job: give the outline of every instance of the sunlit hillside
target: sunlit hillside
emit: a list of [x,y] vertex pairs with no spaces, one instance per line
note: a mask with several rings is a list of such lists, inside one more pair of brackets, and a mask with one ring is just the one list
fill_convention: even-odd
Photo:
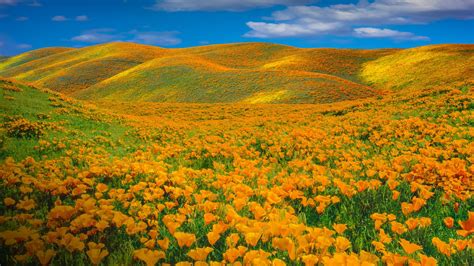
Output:
[[127,101],[186,102],[306,103],[321,103],[342,101],[377,96],[379,92],[365,85],[359,75],[362,65],[367,62],[398,51],[393,49],[372,50],[303,49],[287,46],[263,43],[248,43],[215,45],[178,49],[170,49],[126,43],[112,43],[48,54],[41,49],[30,53],[39,54],[35,57],[22,55],[11,58],[0,64],[0,75],[34,83],[35,85],[52,89],[83,99],[107,99]]
[[[141,45],[137,44],[114,43],[77,49],[72,49],[60,52],[55,51],[50,54],[42,52],[44,49],[31,52],[35,56],[31,56],[27,53],[23,60],[23,54],[12,58],[0,64],[1,71],[0,75],[34,83],[39,86],[49,88],[66,93],[71,93],[86,88],[123,71],[156,57],[160,56],[163,52],[161,48]],[[15,63],[19,61],[23,63]]]
[[404,50],[366,63],[363,68],[361,75],[368,84],[379,87],[398,90],[405,89],[411,89],[418,90],[430,87],[437,86],[474,84],[474,45],[432,45]]

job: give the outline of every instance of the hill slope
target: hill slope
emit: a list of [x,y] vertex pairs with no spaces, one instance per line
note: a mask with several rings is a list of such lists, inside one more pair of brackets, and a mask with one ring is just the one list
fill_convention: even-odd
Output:
[[[158,57],[163,50],[159,48],[135,44],[114,43],[69,50],[61,53],[56,53],[39,58],[26,61],[22,64],[9,67],[10,62],[19,60],[17,58],[23,56],[13,57],[0,65],[2,76],[9,77],[25,81],[32,82],[36,85],[41,86],[63,92],[68,93],[83,89],[100,81],[153,58]],[[44,49],[40,49],[35,52],[40,53]]]
[[474,45],[433,45],[404,50],[369,62],[364,65],[361,75],[365,81],[375,86],[398,90],[406,88],[414,89],[418,89],[435,86],[474,84]]
[[454,45],[430,46],[404,50],[391,49],[371,50],[336,49],[305,49],[266,43],[245,43],[214,45],[187,48],[171,49],[128,43],[110,43],[77,49],[57,48],[41,49],[17,56],[0,63],[0,76],[18,79],[68,94],[78,98],[92,100],[100,99],[128,101],[183,102],[307,103],[325,103],[365,98],[380,95],[382,89],[402,88],[407,86],[416,89],[428,86],[457,84],[460,80],[464,82],[472,71],[474,50],[473,45]]
[[[141,100],[163,102],[222,102],[319,103],[349,100],[374,96],[378,93],[359,82],[358,71],[363,63],[393,52],[393,50],[379,50],[373,51],[322,49],[303,49],[287,46],[263,43],[247,43],[216,45],[178,49],[170,49],[127,43],[111,43],[78,49],[71,49],[36,57],[21,55],[9,59],[0,65],[0,76],[8,77],[30,82],[38,86],[49,88],[84,99]],[[51,50],[40,49],[29,53],[38,54],[45,54]]]

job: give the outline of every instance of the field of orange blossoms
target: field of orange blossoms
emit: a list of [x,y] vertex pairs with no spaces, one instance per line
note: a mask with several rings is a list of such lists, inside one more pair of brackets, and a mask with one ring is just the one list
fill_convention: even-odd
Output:
[[1,115],[0,150],[0,265],[9,265],[188,265],[474,265],[474,107],[472,86],[446,87],[391,94],[378,98],[324,105],[169,104],[101,102],[97,106],[73,100],[56,93],[2,80],[0,102]]

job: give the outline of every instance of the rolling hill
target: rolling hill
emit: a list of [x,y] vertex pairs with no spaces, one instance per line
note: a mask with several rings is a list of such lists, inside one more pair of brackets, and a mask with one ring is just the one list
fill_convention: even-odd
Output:
[[407,87],[420,88],[433,85],[453,84],[459,81],[465,82],[468,73],[472,73],[474,45],[456,45],[430,46],[404,50],[394,49],[369,50],[300,48],[268,43],[241,43],[170,49],[130,43],[109,43],[77,49],[65,48],[49,48],[36,50],[10,58],[0,64],[0,76],[16,79],[61,92],[77,98],[91,100],[145,101],[160,102],[204,102],[285,103],[326,103],[365,98],[380,95],[386,89]]
[[375,86],[398,90],[407,88],[418,89],[435,86],[455,85],[460,86],[467,84],[474,85],[474,45],[433,45],[404,50],[369,62],[364,65],[361,75],[366,82]]

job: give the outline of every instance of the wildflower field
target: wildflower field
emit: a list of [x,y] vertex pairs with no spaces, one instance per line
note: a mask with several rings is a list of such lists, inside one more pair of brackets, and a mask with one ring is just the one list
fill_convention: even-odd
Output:
[[129,103],[105,100],[92,104],[75,100],[54,92],[4,79],[0,83],[1,132],[0,139],[0,264],[55,265],[224,265],[474,265],[474,109],[472,84],[434,86],[429,89],[406,90],[379,97],[330,104],[310,105]]

